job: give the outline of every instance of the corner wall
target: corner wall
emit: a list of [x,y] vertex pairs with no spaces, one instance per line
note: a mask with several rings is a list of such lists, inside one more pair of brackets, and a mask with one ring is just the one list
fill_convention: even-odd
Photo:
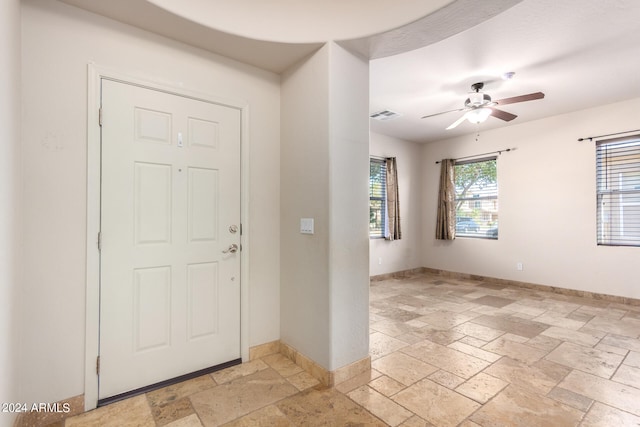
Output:
[[[577,142],[578,138],[637,129],[640,98],[488,131],[481,131],[479,141],[471,135],[423,145],[422,155],[424,195],[422,204],[424,221],[423,240],[425,245],[422,260],[424,267],[633,298],[640,298],[640,289],[637,285],[637,263],[640,247],[599,247],[596,243],[596,183],[594,142]],[[439,241],[435,239],[436,207],[440,167],[433,162],[445,158],[455,158],[515,147],[515,151],[502,154],[498,159],[499,211],[499,240],[458,238],[453,241]],[[523,262],[523,270],[518,272],[515,265]]]
[[369,356],[369,310],[368,233],[369,117],[369,61],[356,56],[337,44],[330,44],[331,50],[329,73],[330,79],[329,119],[330,129],[330,237],[329,243],[331,318],[331,363],[328,369],[332,371]]
[[[327,369],[330,365],[329,296],[329,178],[329,96],[329,49],[326,45],[313,55],[285,72],[282,77],[281,102],[281,204],[281,239],[280,243],[281,263],[281,340]],[[314,218],[314,235],[300,234],[300,218]]]
[[370,155],[381,157],[396,157],[398,165],[398,175],[402,240],[388,241],[384,239],[370,239],[369,244],[370,251],[369,268],[371,276],[379,275],[418,268],[422,267],[422,230],[424,226],[424,221],[421,214],[421,201],[424,197],[422,189],[422,171],[424,167],[421,159],[422,145],[376,133],[370,133]]
[[280,79],[278,75],[236,62],[84,11],[56,1],[44,0],[22,0],[22,48],[23,104],[22,145],[24,164],[24,233],[20,243],[29,261],[24,270],[24,294],[21,383],[23,391],[20,400],[28,402],[54,402],[84,393],[86,252],[87,116],[87,64],[94,61],[97,65],[158,83],[221,97],[246,100],[249,110],[249,223],[245,230],[249,235],[249,345],[253,346],[279,339],[279,241],[280,237],[279,142]]
[[[0,3],[0,89],[0,165],[0,347],[0,403],[19,402],[19,337],[21,332],[19,316],[20,302],[20,231],[20,192],[21,188],[20,123],[21,108],[20,97],[20,0],[8,0]],[[16,414],[0,412],[0,426],[12,426]]]
[[[283,342],[330,371],[368,357],[368,265],[367,236],[368,96],[368,62],[353,55],[334,43],[328,43],[315,53],[287,71],[282,78],[281,207],[281,336]],[[300,234],[300,218],[314,218],[314,234]]]

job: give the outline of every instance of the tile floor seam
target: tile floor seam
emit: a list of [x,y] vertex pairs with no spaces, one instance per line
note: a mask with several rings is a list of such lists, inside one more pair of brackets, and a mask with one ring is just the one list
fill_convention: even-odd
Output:
[[620,382],[613,379],[616,375],[616,374],[624,364],[624,359],[623,357],[622,361],[614,371],[608,379],[612,381],[614,381],[620,383]]
[[[199,414],[195,411],[195,409],[194,408],[194,413],[198,419],[199,423],[203,426],[205,425],[202,419]],[[187,417],[182,417],[184,418],[180,418],[183,419]],[[176,421],[178,421],[177,419]],[[157,425],[156,427],[158,427]]]
[[[564,382],[564,378],[569,375],[571,371],[561,380],[561,381],[548,392],[544,396],[555,401],[559,403],[564,404],[568,406],[572,406],[566,403],[562,402],[557,399],[553,397],[549,396],[557,387],[558,389],[558,384],[562,383],[563,380]],[[591,401],[583,412],[584,412],[584,418],[596,401],[592,399],[591,400]],[[579,410],[581,409],[577,408],[575,408]],[[565,390],[567,389],[562,389]]]
[[[472,421],[471,419],[475,413],[481,410],[484,406],[496,398],[500,393],[497,393],[493,396],[478,408],[465,419],[465,421],[467,420]],[[510,386],[512,384],[508,384],[508,385],[503,388],[505,388]]]
[[[360,406],[364,406],[358,402],[350,396],[348,395],[351,393],[363,387],[367,387],[375,392],[380,393],[372,387],[368,383],[364,385],[355,389],[348,393],[345,393],[345,397],[346,396],[356,404]],[[412,416],[416,414],[415,413],[387,396],[382,395],[394,403],[410,412],[411,412]],[[378,416],[370,410],[365,407],[363,408],[368,411],[372,415],[380,420],[387,425],[388,425],[382,418]]]
[[[587,414],[591,408],[592,407],[594,406],[593,402],[590,406],[589,410],[583,412],[583,413],[579,421],[576,425],[578,426],[582,425],[584,421],[587,416]],[[621,427],[620,425],[619,427]]]
[[[416,415],[412,410],[408,408],[404,405],[400,403],[393,399],[392,398],[391,396],[387,396],[388,400],[389,399],[398,405],[410,412],[415,416]],[[403,389],[395,393],[394,392],[394,396],[410,387],[411,386],[405,386]],[[368,382],[366,385],[367,386],[371,388],[372,388],[369,384]]]

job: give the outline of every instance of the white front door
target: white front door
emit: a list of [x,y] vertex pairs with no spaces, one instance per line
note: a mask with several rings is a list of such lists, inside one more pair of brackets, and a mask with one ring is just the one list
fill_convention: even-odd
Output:
[[105,398],[240,358],[240,110],[125,83],[102,79],[101,195],[100,354],[99,399]]

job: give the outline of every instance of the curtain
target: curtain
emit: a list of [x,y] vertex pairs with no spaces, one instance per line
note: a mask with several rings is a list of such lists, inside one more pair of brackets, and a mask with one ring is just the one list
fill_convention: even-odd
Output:
[[385,239],[392,241],[401,239],[400,213],[396,158],[386,158],[385,164],[386,168],[387,212],[388,210],[387,220],[388,232],[385,236]]
[[436,224],[436,239],[445,240],[453,240],[455,237],[455,195],[454,172],[455,159],[442,159],[441,165],[440,183],[438,197],[437,226]]

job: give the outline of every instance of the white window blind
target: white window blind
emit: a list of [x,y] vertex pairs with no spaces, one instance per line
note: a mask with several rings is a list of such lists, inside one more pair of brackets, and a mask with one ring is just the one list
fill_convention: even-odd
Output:
[[456,236],[494,239],[498,239],[498,196],[497,173],[497,157],[492,157],[473,160],[456,161],[455,168]]
[[640,134],[632,137],[619,138],[597,142],[596,147],[597,177],[597,241],[598,245],[623,246],[640,246]]
[[370,237],[375,238],[384,238],[385,234],[386,214],[386,165],[385,160],[370,158],[370,179],[369,184],[370,206],[370,224],[369,222]]

